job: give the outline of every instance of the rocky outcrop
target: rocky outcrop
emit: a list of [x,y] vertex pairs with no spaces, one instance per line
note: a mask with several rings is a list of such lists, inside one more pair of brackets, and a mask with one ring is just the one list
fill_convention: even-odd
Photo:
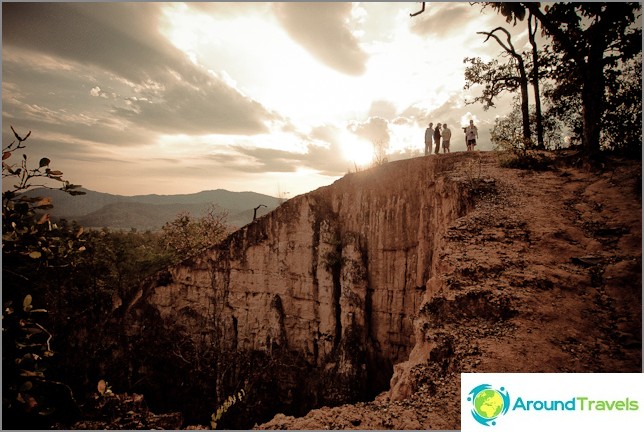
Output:
[[[239,423],[220,422],[221,427],[246,428],[274,418],[259,428],[457,429],[460,415],[459,389],[461,372],[641,372],[641,184],[641,165],[627,161],[613,161],[607,170],[596,173],[570,166],[565,160],[544,173],[500,168],[496,155],[474,152],[406,160],[348,175],[331,185],[292,199],[196,257],[160,274],[123,302],[127,347],[118,359],[126,360],[132,391],[144,393],[157,413],[154,397],[164,394],[172,411],[178,401],[207,413],[229,395],[245,389],[244,403],[232,407],[230,417]],[[189,423],[208,424],[208,419],[192,419],[184,411]],[[359,400],[373,401],[337,406]]]
[[642,372],[641,333],[642,315],[641,244],[641,161],[607,158],[600,170],[570,164],[579,158],[573,150],[546,154],[552,160],[549,169],[542,171],[509,169],[499,166],[498,154],[482,153],[474,165],[463,155],[463,165],[455,167],[453,176],[462,176],[475,203],[463,216],[453,220],[435,244],[436,255],[432,261],[424,297],[414,320],[415,345],[407,360],[396,364],[391,388],[370,401],[312,410],[303,416],[281,414],[256,428],[273,430],[334,429],[394,429],[449,430],[458,429],[461,422],[460,374],[474,372],[569,373]]
[[[468,160],[469,155],[457,154],[389,163],[376,168],[346,175],[332,185],[289,200],[270,213],[233,233],[220,244],[204,251],[198,257],[171,268],[165,276],[144,286],[128,307],[128,316],[135,317],[143,310],[152,308],[166,326],[198,344],[211,344],[218,349],[241,352],[294,353],[314,369],[310,373],[326,375],[325,395],[318,396],[321,403],[341,403],[357,396],[342,385],[356,379],[368,384],[367,392],[373,395],[388,386],[395,363],[406,360],[415,343],[413,323],[437,260],[437,240],[442,238],[449,223],[465,213],[470,203],[467,176],[454,176],[454,165]],[[133,323],[132,329],[144,332]]]

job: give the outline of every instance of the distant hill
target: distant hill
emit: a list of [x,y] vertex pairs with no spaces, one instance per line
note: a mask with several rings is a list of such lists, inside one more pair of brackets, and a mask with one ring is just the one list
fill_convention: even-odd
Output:
[[264,215],[279,205],[279,199],[274,197],[253,192],[233,192],[220,189],[189,194],[171,195],[154,195],[122,196],[81,189],[86,195],[72,196],[59,190],[35,189],[25,193],[30,196],[52,197],[54,208],[48,211],[54,219],[75,220],[84,227],[99,228],[153,230],[159,229],[167,222],[175,218],[178,213],[187,212],[196,217],[201,217],[211,204],[215,204],[223,211],[228,212],[228,222],[232,225],[240,227],[252,221],[254,208],[261,204],[266,206],[257,210],[257,217]]

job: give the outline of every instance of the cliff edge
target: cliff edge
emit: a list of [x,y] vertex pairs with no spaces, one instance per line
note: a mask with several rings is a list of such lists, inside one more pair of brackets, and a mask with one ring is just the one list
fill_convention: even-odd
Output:
[[500,168],[496,155],[489,153],[430,156],[430,158],[458,158],[447,178],[471,189],[476,201],[463,215],[447,220],[434,241],[436,255],[427,271],[428,278],[414,321],[414,345],[407,360],[396,364],[390,387],[373,401],[314,410],[299,418],[279,414],[269,422],[256,427],[263,429],[460,429],[460,372],[642,372],[641,344],[642,291],[641,276],[641,162],[610,160],[599,170],[584,169],[559,161],[551,170],[538,172]]
[[[430,156],[389,163],[348,175],[329,186],[295,197],[230,235],[227,239],[149,281],[123,306],[128,335],[151,341],[160,331],[210,359],[200,378],[187,374],[185,386],[201,385],[217,404],[242,388],[247,396],[222,427],[245,428],[267,420],[258,429],[456,429],[460,427],[460,372],[641,372],[641,162],[612,159],[600,169],[584,169],[566,161],[566,153],[557,155],[547,171],[528,171],[500,167],[497,153],[472,152]],[[136,374],[152,374],[152,360],[131,366]],[[163,377],[163,367],[156,366],[154,374]]]

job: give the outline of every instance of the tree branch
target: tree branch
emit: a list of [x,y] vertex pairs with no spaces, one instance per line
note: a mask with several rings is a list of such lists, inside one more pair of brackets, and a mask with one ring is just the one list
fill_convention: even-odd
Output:
[[[501,27],[497,27],[490,32],[476,32],[479,34],[488,35],[484,42],[485,44],[490,37],[494,38],[503,49],[511,55],[516,58],[520,58],[520,55],[516,51],[511,41],[511,36],[509,32],[505,28]],[[497,35],[493,34],[497,31],[501,31],[506,34],[507,40],[509,47],[504,44]]]
[[51,353],[51,347],[50,343],[53,336],[52,336],[50,332],[45,329],[44,327],[37,323],[34,323],[35,325],[48,335],[48,338],[46,342],[47,346],[47,351],[50,351]]
[[422,6],[421,10],[415,13],[411,14],[410,13],[410,17],[413,17],[418,15],[424,12],[425,10],[425,2],[422,2]]
[[583,53],[576,49],[565,32],[552,21],[540,10],[540,3],[525,2],[523,4],[539,21],[544,28],[563,46],[565,50],[575,61],[580,67],[585,64],[585,61]]

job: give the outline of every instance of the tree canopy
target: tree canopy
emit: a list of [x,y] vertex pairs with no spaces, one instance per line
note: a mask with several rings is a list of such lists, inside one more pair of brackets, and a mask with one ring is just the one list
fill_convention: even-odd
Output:
[[607,87],[610,83],[605,76],[611,72],[619,74],[624,64],[641,54],[642,44],[642,30],[639,21],[641,17],[641,3],[615,2],[594,3],[580,2],[573,3],[563,2],[543,6],[539,3],[519,2],[517,3],[484,3],[484,7],[490,6],[504,16],[508,22],[522,21],[528,12],[541,24],[544,35],[551,39],[553,51],[559,64],[557,76],[560,87],[571,90],[579,87],[582,117],[582,144],[588,155],[596,155],[600,149],[603,128],[602,121],[608,105]]

